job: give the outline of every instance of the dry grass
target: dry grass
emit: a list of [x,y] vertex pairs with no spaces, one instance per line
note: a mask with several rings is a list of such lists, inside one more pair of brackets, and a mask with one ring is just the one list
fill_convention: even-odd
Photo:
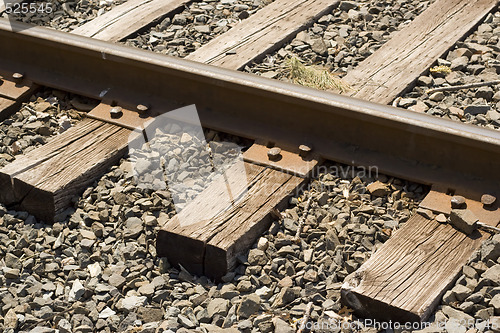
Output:
[[302,63],[301,60],[296,57],[292,57],[287,59],[285,64],[289,79],[294,83],[305,86],[321,90],[329,90],[341,93],[352,89],[349,85],[338,77],[327,70],[313,66],[307,66]]
[[435,66],[431,68],[430,67],[430,72],[433,73],[439,73],[448,74],[452,72],[450,67],[443,65],[439,66]]

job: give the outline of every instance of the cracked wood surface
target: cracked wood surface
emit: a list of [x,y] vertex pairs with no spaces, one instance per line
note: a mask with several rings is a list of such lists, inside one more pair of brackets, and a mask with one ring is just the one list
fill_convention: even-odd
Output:
[[72,196],[90,184],[110,167],[117,162],[126,150],[129,136],[131,131],[117,126],[90,119],[86,119],[62,134],[54,137],[46,144],[18,158],[0,170],[0,187],[4,189],[0,193],[0,201],[7,205],[13,205],[18,209],[27,211],[47,222],[52,222],[55,215],[62,212],[69,206]]
[[0,120],[6,119],[19,110],[21,103],[30,97],[39,87],[28,80],[17,83],[6,77],[8,76],[0,76]]
[[490,234],[476,230],[470,237],[458,231],[448,224],[441,224],[433,220],[429,220],[418,214],[414,214],[401,229],[396,231],[388,241],[377,251],[353,274],[347,277],[342,288],[342,302],[354,310],[357,315],[369,318],[377,318],[402,322],[414,322],[426,320],[440,301],[445,291],[451,287],[472,254]]
[[[404,322],[426,320],[437,305],[445,292],[453,283],[474,250],[478,248],[486,236],[478,232],[470,238],[450,226],[427,220],[419,215],[415,215],[399,230],[357,271],[348,278],[342,289],[342,302],[355,310],[357,315],[365,317]],[[392,35],[390,40],[346,75],[343,79],[355,89],[350,92],[351,96],[384,104],[389,104],[402,93],[441,56],[472,29],[497,5],[498,1],[482,0],[437,0],[406,27]]]
[[214,39],[186,57],[188,59],[230,69],[241,69],[250,62],[262,56],[275,50],[292,38],[300,31],[304,30],[322,16],[328,13],[339,2],[328,0],[301,0],[297,1],[283,0],[277,0],[263,8],[249,18],[241,22],[225,33]]
[[[180,264],[191,272],[197,274],[203,274],[216,279],[221,277],[229,270],[233,269],[236,264],[236,257],[245,252],[262,232],[269,227],[271,210],[275,207],[284,204],[289,194],[304,182],[302,178],[264,167],[244,162],[246,173],[242,173],[242,167],[235,165],[226,172],[226,177],[220,177],[215,181],[193,201],[186,206],[180,213],[167,222],[165,226],[160,230],[157,240],[157,251],[160,256],[166,256],[173,265]],[[230,196],[235,199],[233,203],[227,200],[227,188],[236,189]],[[192,214],[196,217],[186,224],[184,218]],[[226,204],[221,207],[220,202]]]
[[117,42],[127,37],[152,24],[156,21],[182,7],[191,1],[188,0],[128,0],[128,1],[97,17],[72,31],[72,33],[80,35],[108,41],[113,42]]
[[407,26],[398,32],[392,34],[390,39],[376,51],[347,74],[343,79],[354,88],[348,95],[358,98],[384,104],[389,104],[398,96],[406,91],[418,77],[426,71],[438,58],[444,54],[458,41],[462,38],[472,29],[497,5],[498,1],[486,0],[437,0]]

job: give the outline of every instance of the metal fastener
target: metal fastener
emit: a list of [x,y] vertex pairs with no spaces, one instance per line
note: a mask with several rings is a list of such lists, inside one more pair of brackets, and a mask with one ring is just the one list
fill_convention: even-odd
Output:
[[466,204],[465,198],[461,196],[457,195],[456,195],[451,198],[451,208],[456,209],[461,208],[465,208]]
[[121,107],[118,106],[116,107],[111,108],[110,113],[111,118],[120,118],[123,114],[123,112]]
[[136,106],[137,111],[140,113],[144,113],[148,111],[149,109],[148,105],[140,104]]
[[20,73],[14,73],[12,76],[12,77],[14,80],[14,81],[18,82],[22,80],[24,77],[24,75]]
[[272,161],[274,161],[278,160],[281,156],[281,149],[277,147],[274,147],[269,150],[267,154],[269,159]]
[[492,195],[488,194],[483,194],[481,197],[481,203],[486,206],[490,206],[493,205],[496,201],[496,197]]
[[301,157],[305,157],[311,152],[312,148],[310,146],[304,145],[300,145],[299,148],[299,154]]

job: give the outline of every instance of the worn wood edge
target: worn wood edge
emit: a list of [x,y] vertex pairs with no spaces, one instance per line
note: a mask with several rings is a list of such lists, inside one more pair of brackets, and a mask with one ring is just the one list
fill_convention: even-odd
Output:
[[[9,190],[0,192],[0,201],[8,205],[14,206],[18,209],[27,211],[48,223],[52,223],[57,215],[67,209],[73,196],[81,192],[121,158],[127,152],[128,141],[119,138],[134,138],[129,130],[117,127],[115,132],[105,132],[109,135],[113,135],[116,139],[113,147],[108,147],[100,152],[101,156],[94,164],[87,163],[84,170],[80,172],[63,184],[59,184],[55,187],[47,186],[46,178],[40,179],[26,178],[22,175],[28,174],[41,165],[56,163],[61,153],[70,147],[77,152],[80,146],[79,142],[87,140],[89,136],[104,125],[109,127],[109,124],[89,119],[84,120],[64,133],[54,137],[46,144],[29,152],[0,170],[0,185],[6,186]],[[94,145],[91,141],[86,149]]]
[[[144,0],[132,3],[126,2],[120,5],[98,17],[71,31],[72,33],[103,40],[111,42],[118,42],[146,28],[163,17],[174,14],[180,10],[183,6],[193,0],[168,0],[166,4],[160,5],[166,0]],[[120,22],[129,22],[129,30],[119,30],[113,29],[114,25],[122,23]],[[140,7],[151,9],[149,12],[138,17],[133,13]],[[145,20],[147,15],[154,15],[153,19],[149,18]],[[95,28],[102,26],[99,30]],[[111,33],[112,30],[117,30],[113,33]]]
[[[171,265],[178,266],[179,264],[193,274],[203,275],[204,270],[205,242],[179,234],[170,231],[162,228],[158,232],[156,240],[156,249],[158,257],[166,257]],[[186,260],[186,254],[189,254],[189,261]]]
[[[179,215],[176,215],[169,219],[165,225],[158,232],[156,244],[157,252],[159,256],[167,257],[170,263],[174,265],[181,265],[193,274],[203,275],[205,272],[204,262],[206,245],[210,237],[213,237],[213,232],[207,231],[206,229],[210,222],[221,218],[221,213],[223,216],[232,205],[230,205],[219,214],[210,219],[204,219],[195,224],[191,224],[187,226],[182,226],[178,219]],[[206,193],[211,194],[213,186],[217,187],[220,180],[225,182],[224,178],[215,178],[212,182],[204,191],[197,196],[197,198],[184,208],[180,213],[193,209],[197,210],[199,206],[197,203],[198,198]],[[265,169],[245,163],[245,169],[247,173],[247,180],[251,183],[256,179],[260,179]],[[192,228],[198,225],[199,229],[203,231],[200,235],[193,235]],[[190,255],[181,255],[186,253]],[[226,172],[231,172],[227,169]]]
[[356,279],[359,277],[347,276],[341,289],[341,303],[346,306],[355,311],[356,316],[364,318],[370,318],[387,320],[388,319],[394,321],[403,323],[406,322],[418,322],[426,320],[416,314],[393,306],[384,302],[379,301],[356,292],[355,287]]
[[[210,64],[222,67],[236,70],[240,70],[252,61],[257,61],[262,58],[267,54],[273,52],[292,39],[296,34],[312,25],[316,21],[341,2],[336,0],[319,12],[311,16],[306,21],[301,22],[300,26],[296,26],[291,30],[285,33],[279,40],[269,44],[269,46],[260,50],[249,59],[235,65],[231,63],[228,65],[224,59],[228,59],[228,57],[236,57],[237,54],[227,56],[227,52],[247,48],[253,43],[245,44],[235,44],[231,46],[227,46],[220,50],[217,54],[212,56],[206,60],[206,50],[212,48],[212,45],[217,45],[220,41],[228,38],[228,36],[232,37],[235,33],[234,27],[222,35],[215,38],[192,53],[187,56],[186,59]],[[239,23],[239,25],[246,26],[254,26],[253,21],[259,21],[262,14],[272,10],[276,7],[284,5],[278,2],[274,2],[261,9],[250,18],[244,21]],[[251,34],[260,35],[262,39],[267,34],[263,33],[267,30],[273,30],[272,27],[280,23],[277,22],[273,22],[268,25]],[[294,13],[309,3],[306,2],[296,6],[290,11]]]
[[[279,210],[284,209],[288,203],[288,199],[294,191],[308,180],[294,176],[290,176],[286,183],[290,183],[299,180],[287,194],[285,194],[279,202],[271,207],[261,207],[254,215],[260,215],[259,220],[252,225],[234,242],[229,247],[223,248],[209,240],[206,246],[205,261],[205,275],[219,281],[222,276],[236,267],[237,263],[237,257],[245,253],[252,245],[259,236],[268,229],[272,221],[271,211],[274,207]],[[248,237],[248,234],[255,235],[255,237]]]
[[[0,122],[8,118],[17,112],[21,106],[22,103],[27,101],[34,93],[41,88],[37,85],[32,83],[28,86],[26,86],[26,89],[22,90],[20,94],[15,96],[9,96],[0,94]],[[3,81],[6,82],[11,82],[9,81]]]
[[13,188],[13,183],[11,177],[7,174],[0,172],[0,188],[2,189],[0,192],[0,202],[8,206],[16,202],[16,201]]
[[[21,194],[27,193],[19,204],[19,208],[30,212],[34,215],[48,223],[53,223],[56,216],[66,210],[70,204],[74,195],[81,194],[87,186],[91,185],[96,179],[112,166],[116,164],[127,151],[127,144],[126,142],[103,157],[102,161],[93,165],[62,186],[52,191],[49,191],[32,184],[27,184],[16,177],[14,179],[14,191]],[[50,206],[50,212],[45,213],[46,208]]]
[[8,118],[14,114],[17,110],[18,109],[19,103],[13,100],[8,99],[0,97],[0,121],[4,120]]
[[[489,7],[482,11],[482,15],[478,15],[468,28],[453,41],[449,41],[449,46],[442,52],[434,57],[429,58],[427,65],[423,66],[423,70],[414,76],[412,80],[402,88],[399,89],[397,94],[381,99],[373,100],[366,96],[367,94],[362,92],[367,85],[363,85],[362,87],[354,87],[354,89],[347,92],[345,94],[352,97],[374,101],[379,103],[388,104],[397,97],[405,93],[413,87],[418,77],[426,73],[431,65],[435,63],[437,58],[444,55],[459,41],[463,40],[475,30],[487,14],[491,12],[497,5],[500,1],[494,1]],[[389,42],[393,40],[396,41],[400,36],[404,36],[416,26],[420,23],[417,16],[408,26],[397,32],[390,38],[388,42],[383,45],[367,58],[357,65],[353,71],[348,73],[343,79],[348,83],[355,85],[355,82],[359,82],[359,75],[360,69],[363,64],[370,64],[373,59],[379,57],[385,50],[391,46]],[[424,17],[423,15],[431,9],[434,9],[433,5],[438,4],[435,2],[422,13],[418,16]],[[372,92],[368,91],[368,96]]]
[[[341,303],[351,308],[357,316],[382,320],[389,320],[402,323],[407,322],[421,322],[427,320],[438,304],[444,294],[456,281],[460,275],[462,268],[467,262],[474,251],[478,249],[483,241],[489,237],[488,233],[475,230],[475,238],[469,237],[464,237],[463,246],[467,243],[471,247],[470,256],[464,256],[462,260],[462,264],[457,266],[447,280],[442,289],[439,293],[433,295],[431,300],[427,302],[417,309],[405,309],[383,301],[360,293],[357,289],[360,285],[366,272],[370,270],[373,265],[372,263],[377,260],[386,243],[376,252],[356,271],[346,277],[341,288]],[[450,227],[453,233],[449,238],[450,239],[457,235],[463,235],[463,233],[455,229]],[[410,219],[403,228],[412,228]],[[434,220],[426,220],[430,223],[434,223],[438,225],[440,224]],[[398,233],[395,233],[388,241],[394,240]],[[437,229],[436,232],[441,232]]]

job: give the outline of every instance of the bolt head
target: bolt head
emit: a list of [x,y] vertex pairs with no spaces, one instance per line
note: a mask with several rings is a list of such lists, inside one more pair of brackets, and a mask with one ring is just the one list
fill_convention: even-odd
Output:
[[118,106],[110,109],[110,114],[111,118],[120,118],[123,114],[122,108]]
[[274,147],[270,149],[269,150],[267,154],[268,154],[268,158],[273,161],[278,160],[280,158],[281,154],[281,149],[277,147]]
[[483,194],[481,198],[481,203],[486,206],[490,206],[494,204],[496,201],[496,197],[492,195],[488,194]]
[[303,157],[307,156],[312,150],[312,148],[310,146],[306,145],[300,145],[299,148],[299,155]]
[[465,208],[466,204],[465,198],[462,196],[456,195],[451,198],[451,207],[454,209]]
[[25,76],[21,73],[14,73],[12,76],[13,79],[17,81],[20,80],[22,80],[24,77]]
[[136,106],[137,111],[140,113],[144,113],[148,111],[149,109],[148,105],[140,104]]

